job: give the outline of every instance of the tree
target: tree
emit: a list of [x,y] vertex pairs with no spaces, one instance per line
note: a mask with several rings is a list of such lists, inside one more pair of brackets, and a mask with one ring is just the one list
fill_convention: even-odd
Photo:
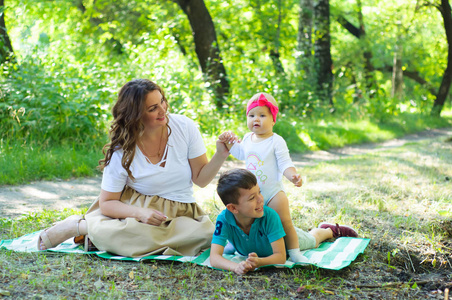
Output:
[[272,59],[275,70],[277,74],[283,74],[285,73],[284,68],[280,59],[280,55],[279,51],[280,41],[279,42],[280,36],[281,25],[282,13],[282,0],[278,0],[278,18],[276,34],[274,40],[274,49],[270,49],[270,58]]
[[445,103],[446,98],[449,93],[451,82],[452,84],[452,20],[452,16],[451,7],[448,0],[441,0],[441,4],[435,6],[440,12],[442,16],[447,40],[448,44],[448,54],[447,65],[443,75],[442,81],[432,108],[431,115],[436,116],[440,116],[443,107]]
[[297,40],[297,49],[299,53],[297,57],[297,63],[296,61],[298,71],[304,70],[305,72],[304,76],[307,77],[312,73],[312,37],[313,15],[313,5],[312,0],[300,0],[298,31]]
[[4,10],[5,12],[4,0],[0,0],[0,64],[1,64],[12,58],[14,54],[10,39],[7,33],[7,32],[4,15],[5,16]]
[[220,49],[218,43],[214,25],[209,12],[203,0],[176,0],[177,2],[188,18],[193,32],[195,46],[195,50],[203,73],[209,82],[214,93],[217,108],[222,109],[224,102],[224,100],[229,93],[229,83],[227,79],[226,71],[220,55]]
[[333,107],[332,94],[333,77],[332,70],[332,59],[330,49],[331,45],[330,38],[330,23],[329,0],[317,0],[314,5],[314,37],[315,63],[318,95],[326,98],[325,100],[329,102]]
[[[263,52],[268,52],[270,58],[276,75],[285,75],[285,71],[281,59],[280,49],[281,45],[280,39],[281,33],[281,27],[283,12],[283,0],[276,0],[277,11],[275,10],[273,1],[262,3],[258,0],[256,1],[250,1],[250,5],[256,12],[257,18],[255,22],[260,24],[255,26],[257,29],[257,33],[260,37],[264,45],[262,48]],[[285,80],[285,77],[280,77],[284,80]],[[267,9],[271,6],[271,10]],[[275,18],[277,12],[277,18]]]
[[402,40],[402,36],[400,28],[401,28],[401,24],[399,21],[398,25],[398,29],[395,46],[393,64],[392,79],[392,83],[391,96],[396,98],[401,99],[403,92],[403,74],[402,63],[403,45],[401,41]]
[[[107,49],[113,49],[114,52],[119,55],[123,54],[123,46],[121,42],[113,36],[104,42],[106,43],[104,44],[108,45]],[[92,24],[93,28],[95,28],[100,32],[100,36],[104,31],[100,25],[104,22],[101,18],[98,18],[90,16],[88,21]],[[73,4],[80,10],[82,14],[86,14],[87,10],[82,0],[73,0]],[[138,20],[139,16],[136,13],[128,11],[128,14],[134,14]],[[107,13],[106,15],[111,15]],[[123,7],[122,10],[124,10]]]
[[377,82],[374,76],[375,69],[372,62],[372,58],[373,56],[370,47],[366,38],[366,33],[364,24],[364,20],[362,12],[362,2],[359,0],[357,2],[357,13],[359,22],[359,26],[355,26],[350,22],[341,14],[337,16],[338,23],[342,25],[348,32],[360,40],[364,45],[364,50],[363,54],[364,60],[364,67],[365,73],[364,75],[366,83],[367,92],[369,92],[369,95],[372,96],[377,87]]
[[[432,80],[437,80],[425,73],[435,74],[438,73],[437,63],[435,66],[437,71],[431,72],[431,63],[425,62],[425,57],[431,57],[432,61],[436,61],[436,57],[432,57],[432,46],[420,47],[415,43],[428,45],[422,41],[421,33],[424,27],[426,32],[429,32],[428,27],[423,18],[428,16],[429,20],[432,13],[430,10],[425,16],[419,13],[422,2],[412,3],[414,9],[412,11],[410,6],[405,3],[397,3],[398,5],[389,10],[386,17],[380,17],[381,23],[377,26],[373,27],[372,47],[375,53],[382,53],[382,49],[391,49],[392,54],[392,58],[386,57],[380,55],[375,57],[375,64],[380,65],[374,69],[391,75],[392,84],[391,95],[401,101],[407,92],[406,87],[410,90],[414,87],[403,79],[408,78],[419,84],[432,95],[436,95],[437,89],[434,85]],[[359,39],[363,36],[360,28],[355,26],[348,21],[342,14],[337,17],[342,27]],[[384,35],[388,37],[382,44],[376,37],[375,32],[385,33]],[[371,25],[376,23],[375,18],[368,23]],[[441,39],[436,33],[436,44]],[[373,15],[368,15],[370,20]],[[391,66],[388,61],[392,61]]]

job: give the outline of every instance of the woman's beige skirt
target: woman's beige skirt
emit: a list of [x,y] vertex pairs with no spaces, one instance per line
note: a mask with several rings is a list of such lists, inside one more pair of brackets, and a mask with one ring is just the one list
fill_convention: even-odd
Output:
[[127,186],[119,199],[125,204],[154,209],[160,211],[168,217],[166,221],[159,226],[151,225],[139,222],[135,218],[113,219],[101,214],[98,200],[91,206],[85,216],[88,227],[88,237],[98,249],[110,252],[119,255],[131,257],[140,257],[155,254],[193,256],[210,247],[214,226],[204,211],[195,203],[183,203],[162,198],[158,196],[147,196],[139,193]]

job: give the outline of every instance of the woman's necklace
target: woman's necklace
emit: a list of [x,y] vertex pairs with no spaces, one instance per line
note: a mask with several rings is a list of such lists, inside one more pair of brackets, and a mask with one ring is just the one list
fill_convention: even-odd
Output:
[[161,155],[161,148],[164,132],[164,127],[162,127],[161,137],[160,138],[157,154],[153,155],[148,155],[146,151],[145,152],[145,147],[143,142],[140,138],[140,140],[143,150],[142,152],[146,155],[145,156],[149,162],[149,160],[148,158],[156,157],[160,157]]

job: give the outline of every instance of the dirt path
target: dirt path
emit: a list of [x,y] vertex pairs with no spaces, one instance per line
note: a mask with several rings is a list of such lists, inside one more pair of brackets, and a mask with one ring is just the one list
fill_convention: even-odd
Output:
[[[41,181],[35,182],[25,185],[0,187],[0,209],[2,217],[8,217],[15,218],[27,213],[40,211],[44,209],[55,210],[62,210],[65,208],[81,208],[90,205],[96,198],[100,192],[101,176],[89,178],[78,178],[65,181],[61,180],[57,181]],[[452,128],[444,128],[425,131],[418,133],[376,144],[372,143],[366,144],[349,146],[337,149],[332,149],[328,151],[318,151],[301,154],[293,154],[292,158],[297,168],[309,165],[314,165],[320,162],[387,149],[392,148],[401,147],[406,143],[429,139],[434,139],[442,137],[452,137]],[[216,180],[203,189],[195,188],[196,197],[212,197],[215,193],[215,188]],[[242,162],[227,161],[223,166],[222,170],[243,166]]]

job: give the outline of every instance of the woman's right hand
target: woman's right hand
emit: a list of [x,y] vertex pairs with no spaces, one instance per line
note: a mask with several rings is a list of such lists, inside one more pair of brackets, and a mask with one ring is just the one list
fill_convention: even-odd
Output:
[[233,144],[240,141],[236,134],[231,131],[227,131],[219,135],[218,140],[226,144]]
[[157,210],[153,209],[146,208],[142,208],[139,214],[138,221],[147,224],[156,226],[160,226],[167,218],[163,213]]
[[147,224],[158,226],[162,224],[167,218],[163,213],[157,210],[148,208],[143,208],[136,206],[126,204],[120,201],[121,192],[114,193],[106,191],[102,189],[99,198],[99,206],[102,214],[111,218],[124,219],[129,217],[134,218],[138,221]]

